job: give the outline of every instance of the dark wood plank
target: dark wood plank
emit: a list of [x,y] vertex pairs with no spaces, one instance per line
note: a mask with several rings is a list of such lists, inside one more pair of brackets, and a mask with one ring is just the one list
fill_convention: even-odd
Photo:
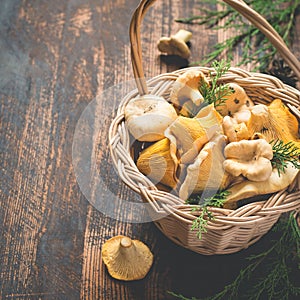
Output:
[[[71,8],[65,3],[53,2],[51,6],[45,1],[36,6],[28,1],[21,3],[14,1],[12,8],[1,22],[8,25],[4,39],[4,66],[10,71],[9,76],[3,72],[0,77],[10,81],[3,88],[3,117],[12,118],[1,127],[4,132],[12,132],[7,139],[8,144],[2,153],[7,157],[0,160],[10,162],[3,171],[5,177],[10,176],[10,180],[2,189],[1,211],[5,211],[4,221],[6,234],[2,245],[5,251],[1,263],[4,267],[1,271],[1,292],[4,298],[29,298],[36,297],[55,298],[67,295],[74,298],[79,295],[82,245],[82,239],[78,238],[84,229],[86,204],[79,192],[72,171],[71,157],[72,129],[67,126],[69,122],[75,122],[80,112],[80,98],[89,98],[94,89],[91,83],[81,92],[75,87],[85,82],[81,79],[76,82],[70,75],[70,71],[63,66],[71,49],[66,43],[68,15]],[[83,71],[79,61],[75,65],[75,59],[71,58],[69,67],[79,72]]]

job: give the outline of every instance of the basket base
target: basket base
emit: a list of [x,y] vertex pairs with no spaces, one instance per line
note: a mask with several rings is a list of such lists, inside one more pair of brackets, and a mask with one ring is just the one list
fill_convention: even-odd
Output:
[[259,221],[253,223],[252,227],[234,226],[229,225],[227,226],[222,225],[218,228],[208,228],[207,233],[203,233],[201,240],[197,237],[196,232],[191,230],[191,225],[180,222],[172,214],[154,222],[160,231],[168,238],[176,244],[197,253],[205,255],[218,255],[235,253],[247,248],[256,242],[269,231],[278,220],[280,216],[276,215],[269,217],[267,224],[265,221],[259,224]]

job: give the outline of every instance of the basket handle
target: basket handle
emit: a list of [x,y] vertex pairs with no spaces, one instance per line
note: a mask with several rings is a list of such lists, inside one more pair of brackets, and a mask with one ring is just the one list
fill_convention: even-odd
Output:
[[[255,26],[265,35],[281,55],[285,61],[290,67],[298,78],[300,81],[300,63],[288,48],[284,41],[274,28],[259,14],[248,6],[243,0],[223,0],[251,22]],[[131,56],[133,71],[137,87],[140,95],[148,94],[148,90],[144,74],[142,63],[142,54],[140,29],[143,18],[148,9],[156,0],[141,0],[132,17],[129,30],[131,46]]]

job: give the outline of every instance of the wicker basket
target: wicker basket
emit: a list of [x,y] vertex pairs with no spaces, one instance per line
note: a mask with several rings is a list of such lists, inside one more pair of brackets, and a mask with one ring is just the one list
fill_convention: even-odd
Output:
[[[235,210],[219,208],[211,208],[215,218],[208,222],[207,233],[203,234],[201,239],[197,238],[196,232],[191,230],[192,221],[199,215],[199,211],[193,211],[189,205],[175,195],[159,189],[137,169],[131,154],[130,143],[131,137],[126,127],[124,117],[124,108],[131,99],[139,95],[152,94],[163,96],[168,102],[171,86],[178,76],[190,68],[180,70],[170,73],[162,74],[146,82],[143,71],[140,36],[140,26],[144,15],[154,0],[142,0],[136,10],[132,18],[130,29],[132,56],[132,62],[137,89],[128,94],[123,100],[111,125],[109,135],[112,158],[120,177],[131,189],[140,194],[144,201],[150,204],[150,213],[156,216],[154,222],[165,235],[177,244],[196,252],[207,255],[233,253],[245,248],[254,243],[270,230],[282,213],[300,209],[300,178],[299,174],[292,184],[286,189],[274,194],[267,200],[247,204]],[[300,91],[284,84],[275,77],[259,73],[246,72],[238,68],[231,68],[222,79],[228,81],[235,82],[244,88],[251,99],[256,103],[266,104],[275,98],[280,98],[299,119]],[[223,0],[234,8],[262,31],[300,79],[300,64],[286,46],[281,38],[265,19],[247,6],[242,0]],[[206,67],[194,67],[208,76],[211,69]]]

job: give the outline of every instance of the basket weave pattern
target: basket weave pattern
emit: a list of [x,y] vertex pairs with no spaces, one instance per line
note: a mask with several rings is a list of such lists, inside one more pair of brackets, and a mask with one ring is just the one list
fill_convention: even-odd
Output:
[[[270,230],[282,213],[300,209],[300,178],[299,174],[291,185],[286,189],[274,194],[266,201],[255,202],[247,204],[235,210],[220,208],[209,208],[214,215],[214,220],[208,222],[207,233],[203,234],[201,240],[196,236],[196,232],[191,230],[192,221],[199,215],[199,210],[193,211],[191,205],[187,205],[183,200],[172,194],[158,189],[147,177],[140,173],[131,155],[130,134],[125,124],[124,111],[128,102],[139,95],[150,94],[161,96],[169,102],[170,90],[175,80],[182,74],[191,68],[182,69],[174,72],[159,75],[145,82],[141,59],[140,32],[140,24],[144,14],[154,1],[142,0],[133,17],[131,25],[132,62],[137,89],[125,96],[111,125],[109,135],[112,158],[120,177],[131,189],[140,194],[144,201],[150,204],[151,209],[149,213],[155,215],[155,223],[158,227],[169,239],[182,246],[196,252],[207,255],[233,253],[245,248],[254,243]],[[300,118],[300,92],[296,89],[282,83],[279,79],[265,74],[248,72],[238,68],[232,68],[220,79],[224,82],[234,82],[243,87],[250,98],[255,103],[267,104],[277,98],[281,99],[298,118]],[[268,28],[268,37],[300,79],[300,64],[286,47],[277,33],[270,32],[269,24],[261,23],[261,16],[253,13],[241,0],[226,0],[226,2],[243,14],[254,24],[262,30]],[[192,67],[207,75],[214,70],[206,67]]]

